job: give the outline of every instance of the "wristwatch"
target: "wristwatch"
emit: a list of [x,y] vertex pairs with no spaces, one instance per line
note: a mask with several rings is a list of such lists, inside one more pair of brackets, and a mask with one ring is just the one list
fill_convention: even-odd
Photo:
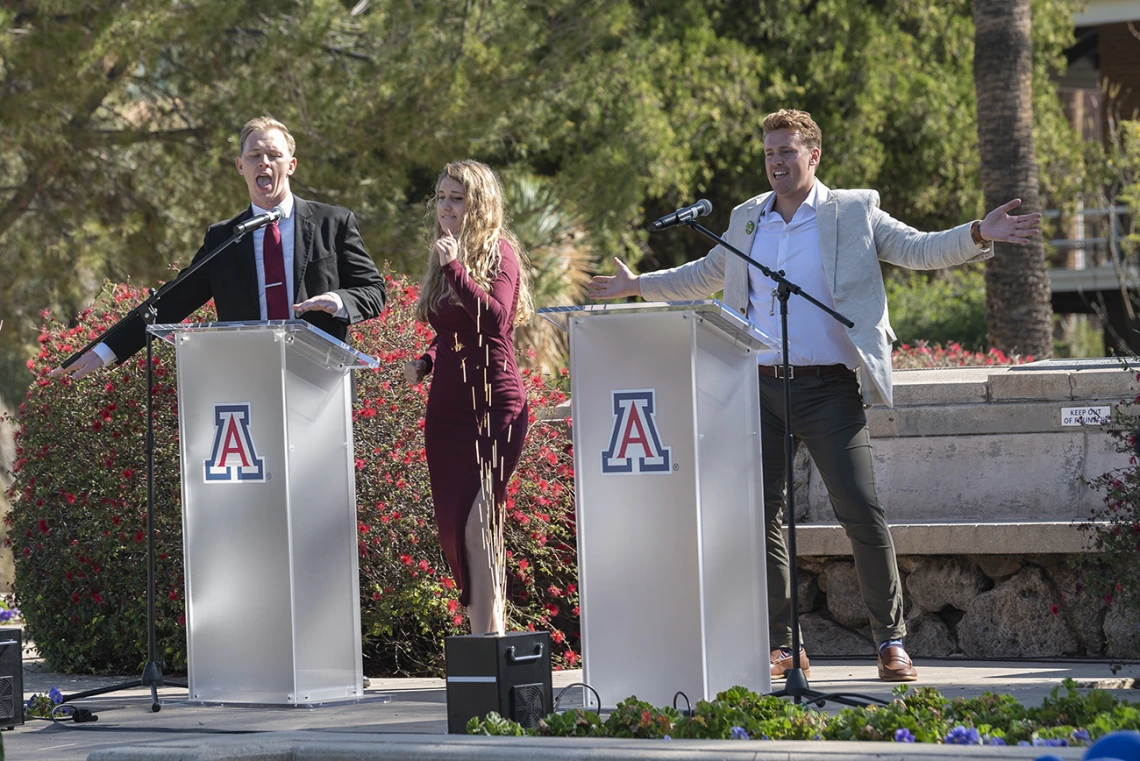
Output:
[[985,240],[981,234],[980,230],[981,220],[975,220],[972,224],[970,230],[973,241],[977,246],[985,246],[992,241]]

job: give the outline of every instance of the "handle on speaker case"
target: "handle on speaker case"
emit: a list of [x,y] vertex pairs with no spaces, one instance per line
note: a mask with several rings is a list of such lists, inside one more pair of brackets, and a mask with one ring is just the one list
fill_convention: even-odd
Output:
[[526,663],[535,661],[541,658],[543,654],[543,643],[537,643],[535,647],[535,651],[533,655],[525,656],[516,656],[515,653],[516,650],[514,646],[509,647],[506,654],[508,662],[515,663]]

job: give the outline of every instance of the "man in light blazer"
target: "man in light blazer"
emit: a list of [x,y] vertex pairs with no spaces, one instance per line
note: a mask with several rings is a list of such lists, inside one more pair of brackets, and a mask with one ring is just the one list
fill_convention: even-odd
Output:
[[[210,226],[195,261],[231,236],[235,225],[275,209],[281,209],[283,218],[248,234],[230,249],[222,252],[158,302],[157,323],[178,323],[213,298],[220,322],[302,318],[341,341],[346,339],[348,325],[380,315],[385,299],[383,279],[365,249],[353,214],[345,209],[302,199],[291,194],[290,179],[297,166],[294,138],[284,124],[269,117],[258,117],[243,125],[235,166],[245,181],[251,204],[233,218]],[[128,321],[66,370],[78,378],[109,363],[125,361],[145,344],[145,327],[140,318]]]
[[[892,404],[891,347],[893,340],[879,260],[913,269],[935,269],[992,257],[992,241],[1020,243],[1039,232],[1040,214],[1008,215],[1021,201],[1013,200],[980,219],[943,232],[923,233],[901,223],[879,209],[879,196],[874,190],[831,190],[815,178],[823,141],[819,128],[806,111],[782,110],[768,115],[763,122],[767,177],[773,189],[734,208],[725,241],[774,270],[783,270],[788,279],[856,323],[850,330],[805,301],[793,299],[788,313],[792,395],[791,432],[809,451],[826,484],[835,513],[851,541],[856,570],[878,649],[878,674],[885,681],[914,681],[918,675],[902,643],[905,632],[902,592],[891,534],[876,494],[865,405]],[[719,245],[702,258],[671,269],[637,276],[617,259],[617,276],[596,276],[587,288],[595,299],[640,296],[653,301],[704,298],[724,288],[723,302],[773,337],[782,335],[773,282]],[[780,678],[792,667],[789,560],[782,533],[785,467],[783,451],[784,421],[783,385],[776,365],[762,363],[759,370],[772,677]],[[811,676],[806,652],[801,652],[801,667]]]

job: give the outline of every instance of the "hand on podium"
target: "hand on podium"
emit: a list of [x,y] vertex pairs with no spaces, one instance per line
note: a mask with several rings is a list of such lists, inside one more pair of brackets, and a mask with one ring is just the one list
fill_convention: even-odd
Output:
[[613,257],[617,270],[617,274],[613,276],[594,276],[587,286],[588,295],[595,299],[613,299],[634,296],[641,296],[639,276],[634,274],[619,258]]
[[335,316],[344,309],[342,301],[339,295],[334,292],[326,292],[298,304],[294,304],[292,308],[297,315],[309,311],[321,311]]

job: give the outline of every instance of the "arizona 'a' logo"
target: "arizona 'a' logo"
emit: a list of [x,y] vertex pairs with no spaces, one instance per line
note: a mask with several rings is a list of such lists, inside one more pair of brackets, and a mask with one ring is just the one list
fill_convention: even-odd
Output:
[[602,474],[671,473],[671,447],[662,447],[655,416],[655,389],[638,389],[634,390],[616,390],[612,392],[613,412],[613,426],[608,448],[602,452]]
[[205,482],[265,482],[264,460],[257,456],[249,428],[250,418],[250,403],[234,403],[230,404],[218,404],[214,406],[215,431],[211,455],[205,462]]

